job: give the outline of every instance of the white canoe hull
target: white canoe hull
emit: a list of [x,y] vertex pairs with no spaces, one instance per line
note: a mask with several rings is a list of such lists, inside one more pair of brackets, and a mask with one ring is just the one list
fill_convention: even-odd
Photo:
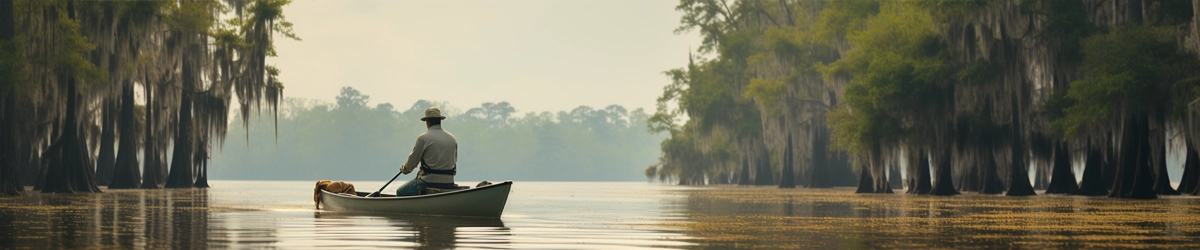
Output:
[[477,217],[500,217],[505,206],[512,184],[511,180],[486,186],[455,191],[427,195],[399,197],[361,197],[367,193],[359,192],[359,196],[332,193],[322,190],[320,198],[322,210],[357,212],[407,214]]

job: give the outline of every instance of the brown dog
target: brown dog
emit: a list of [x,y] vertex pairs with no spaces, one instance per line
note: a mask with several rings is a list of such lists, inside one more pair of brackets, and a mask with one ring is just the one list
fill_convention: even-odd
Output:
[[320,197],[321,193],[320,190],[325,190],[332,193],[343,193],[347,194],[356,195],[356,192],[353,185],[346,183],[342,181],[338,181],[320,180],[319,182],[318,180],[314,189],[314,200],[316,203],[317,210],[320,208]]

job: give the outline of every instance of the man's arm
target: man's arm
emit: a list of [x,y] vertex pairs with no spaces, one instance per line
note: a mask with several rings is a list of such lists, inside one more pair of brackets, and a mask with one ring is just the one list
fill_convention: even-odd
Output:
[[422,158],[426,143],[424,143],[424,138],[419,136],[416,141],[413,151],[409,155],[407,160],[401,167],[400,173],[406,174],[411,173],[418,165]]

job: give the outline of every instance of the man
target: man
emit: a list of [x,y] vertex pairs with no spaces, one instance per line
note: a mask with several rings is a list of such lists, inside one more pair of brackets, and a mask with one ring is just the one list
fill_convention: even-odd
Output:
[[418,168],[418,162],[422,165],[415,179],[400,186],[396,191],[397,196],[423,195],[427,188],[454,189],[458,188],[453,179],[456,173],[457,151],[457,141],[452,134],[442,129],[441,123],[446,117],[442,116],[439,109],[434,106],[425,110],[425,116],[420,119],[426,123],[428,130],[418,136],[413,150],[409,155],[408,159],[401,167],[400,172],[405,175]]

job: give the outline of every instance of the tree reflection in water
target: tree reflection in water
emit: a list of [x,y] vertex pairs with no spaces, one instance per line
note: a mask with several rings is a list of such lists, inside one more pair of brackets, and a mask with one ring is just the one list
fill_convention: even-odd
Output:
[[[506,208],[504,220],[344,213],[315,210],[312,201],[312,181],[217,181],[212,189],[108,190],[103,193],[80,195],[30,193],[20,197],[0,197],[0,249],[21,248],[43,249],[48,248],[182,249],[211,248],[355,249],[389,247],[402,248],[508,248],[529,249],[667,247],[680,248],[692,245],[679,229],[661,226],[661,222],[681,219],[678,213],[663,213],[664,201],[682,199],[684,195],[666,190],[690,190],[696,188],[638,183],[530,183],[514,187],[513,198]],[[362,186],[381,186],[385,182],[358,182]],[[798,196],[796,205],[799,209],[802,198]]]
[[100,194],[43,194],[32,192],[25,196],[3,198],[0,204],[0,225],[6,226],[0,233],[0,246],[23,248],[27,247],[46,248],[84,248],[100,246],[123,248],[175,249],[182,248],[208,248],[208,216],[210,212],[208,189],[180,189],[176,190],[113,190]]

